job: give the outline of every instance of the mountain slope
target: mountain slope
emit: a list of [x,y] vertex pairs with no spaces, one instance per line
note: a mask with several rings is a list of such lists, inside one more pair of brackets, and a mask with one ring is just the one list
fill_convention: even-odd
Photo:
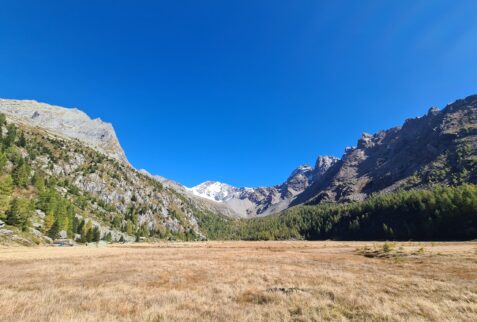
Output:
[[[118,153],[104,154],[102,148],[91,145],[101,142],[90,141],[86,144],[78,139],[69,138],[50,126],[46,129],[31,125],[15,116],[6,118],[0,113],[0,226],[7,224],[0,231],[0,242],[7,241],[24,244],[45,243],[59,237],[67,237],[81,242],[96,241],[101,239],[114,241],[127,240],[131,241],[141,238],[154,238],[192,240],[204,238],[196,218],[204,211],[211,212],[215,210],[202,206],[187,196],[134,169]],[[59,120],[61,130],[65,122]]]
[[69,138],[77,139],[83,143],[88,145],[113,158],[122,161],[127,162],[125,154],[118,141],[115,131],[110,123],[106,123],[98,119],[92,119],[82,111],[74,108],[70,109],[29,100],[14,100],[0,99],[0,112],[8,116],[11,120],[50,131],[57,135]]
[[397,127],[371,135],[363,134],[356,147],[347,149],[344,155],[321,179],[314,182],[299,196],[293,202],[294,206],[302,203],[315,204],[326,202],[349,202],[362,200],[374,193],[394,191],[399,189],[422,188],[436,183],[449,185],[454,185],[468,182],[477,183],[477,94],[447,105],[442,111],[432,107],[425,116],[407,120],[402,127]]

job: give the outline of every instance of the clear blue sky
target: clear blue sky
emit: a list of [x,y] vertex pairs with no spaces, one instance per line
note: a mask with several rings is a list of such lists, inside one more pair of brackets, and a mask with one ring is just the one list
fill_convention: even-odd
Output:
[[345,147],[354,145],[363,131],[373,132],[400,124],[407,118],[424,114],[431,105],[442,106],[451,101],[477,92],[477,1],[418,1],[414,0],[384,1],[347,1],[205,0],[175,1],[2,0],[0,4],[0,97],[35,100],[70,107],[78,107],[91,115],[113,123],[124,149],[133,165],[176,180],[190,186],[206,180],[218,180],[239,186],[280,184],[298,164],[313,163],[317,155],[342,155]]

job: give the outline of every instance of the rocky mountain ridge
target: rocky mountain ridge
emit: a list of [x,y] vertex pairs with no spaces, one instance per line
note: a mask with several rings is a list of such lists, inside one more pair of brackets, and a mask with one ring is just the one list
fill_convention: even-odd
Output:
[[477,94],[451,103],[441,110],[435,107],[430,108],[427,114],[421,117],[406,120],[403,126],[393,128],[373,134],[364,133],[355,147],[347,148],[341,160],[332,166],[319,180],[315,180],[305,191],[293,201],[292,206],[304,203],[315,204],[330,202],[335,203],[344,203],[363,200],[375,193],[389,192],[398,190],[425,187],[435,184],[456,185],[468,182],[477,183]]
[[193,194],[225,205],[245,217],[269,215],[300,204],[347,203],[364,200],[373,194],[391,192],[401,189],[426,188],[434,184],[455,185],[466,183],[477,183],[477,94],[450,104],[441,110],[432,106],[426,115],[406,120],[403,126],[396,127],[373,134],[363,133],[356,146],[347,148],[341,159],[330,157],[319,157],[314,168],[303,166],[294,171],[285,183],[272,187],[238,188],[219,182],[206,182],[190,189]]
[[123,162],[127,162],[126,156],[119,142],[114,129],[110,123],[103,122],[101,119],[91,119],[87,114],[76,108],[67,108],[41,103],[31,100],[22,100],[0,99],[0,113],[4,114],[15,122],[20,122],[32,126],[41,128],[52,132],[57,135],[71,139],[77,139],[83,143],[90,146],[115,159]]
[[319,180],[338,160],[337,158],[328,156],[321,156],[317,158],[315,169],[307,165],[303,165],[294,170],[284,183],[270,187],[235,187],[224,183],[213,181],[208,181],[191,188],[186,188],[192,195],[210,200],[225,205],[241,217],[247,217],[264,216],[278,212],[287,208],[294,199],[316,180]]

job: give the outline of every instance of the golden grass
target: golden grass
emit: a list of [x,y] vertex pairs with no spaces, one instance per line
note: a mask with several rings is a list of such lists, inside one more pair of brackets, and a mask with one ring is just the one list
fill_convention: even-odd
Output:
[[382,256],[383,243],[335,242],[208,242],[194,243],[136,244],[101,248],[80,247],[66,248],[0,248],[0,321],[290,321],[477,321],[477,243],[396,243]]

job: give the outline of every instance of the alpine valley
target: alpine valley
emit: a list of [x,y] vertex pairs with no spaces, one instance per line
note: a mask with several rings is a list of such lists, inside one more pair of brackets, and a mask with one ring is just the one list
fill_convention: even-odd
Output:
[[81,243],[104,241],[109,242],[130,242],[146,240],[263,239],[477,239],[477,95],[455,101],[441,110],[433,107],[422,117],[406,120],[403,126],[370,134],[364,133],[355,147],[346,148],[343,157],[319,156],[314,166],[303,165],[293,170],[286,181],[271,187],[234,187],[225,183],[208,181],[191,188],[185,187],[177,182],[136,169],[129,164],[112,125],[99,119],[92,119],[80,110],[60,107],[36,102],[2,99],[0,105],[0,243],[30,245],[51,243],[57,240],[69,240]]

